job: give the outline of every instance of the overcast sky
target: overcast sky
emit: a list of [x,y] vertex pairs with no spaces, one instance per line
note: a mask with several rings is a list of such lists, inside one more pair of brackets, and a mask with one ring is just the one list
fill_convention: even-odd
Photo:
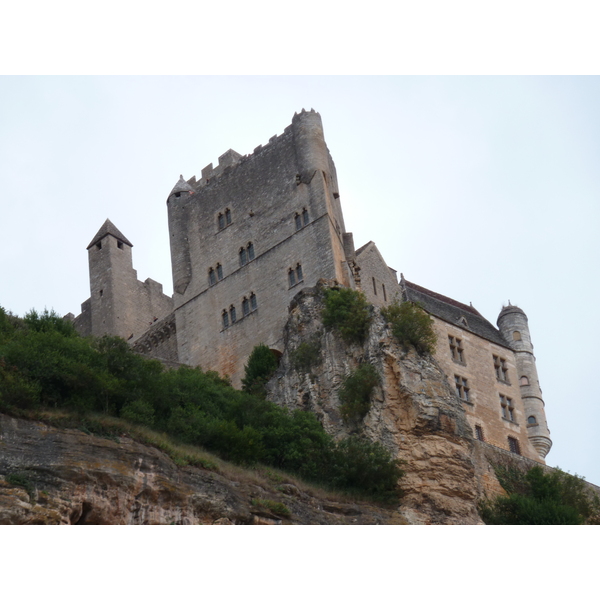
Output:
[[597,315],[600,207],[600,79],[596,77],[194,77],[0,77],[0,201],[0,305],[20,315],[32,308],[78,313],[89,292],[86,246],[108,217],[134,245],[133,258],[140,281],[150,277],[162,283],[167,294],[172,294],[166,199],[181,173],[187,180],[230,148],[244,155],[285,129],[296,110],[315,108],[321,114],[327,143],[336,165],[347,231],[353,231],[356,248],[373,239],[389,265],[415,283],[474,306],[493,324],[504,303],[518,304],[528,315],[553,446],[546,461],[600,485],[600,408],[595,348],[600,335]]

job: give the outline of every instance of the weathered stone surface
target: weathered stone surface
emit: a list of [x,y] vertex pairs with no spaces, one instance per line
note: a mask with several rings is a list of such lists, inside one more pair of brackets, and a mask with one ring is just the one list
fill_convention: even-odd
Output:
[[[303,291],[294,299],[284,334],[284,351],[278,372],[269,385],[269,399],[290,408],[301,408],[315,412],[328,432],[340,439],[352,433],[353,429],[341,420],[338,392],[344,380],[362,362],[373,364],[380,376],[380,384],[372,394],[371,408],[360,427],[361,432],[371,440],[379,442],[405,463],[406,475],[402,483],[406,493],[400,511],[409,523],[450,523],[477,524],[481,522],[476,508],[481,489],[476,474],[473,437],[462,406],[446,377],[433,358],[420,356],[413,351],[406,352],[396,342],[378,311],[373,308],[373,321],[368,339],[363,346],[345,344],[337,332],[324,330],[321,321],[323,284]],[[304,342],[320,346],[320,363],[312,367],[309,373],[304,373],[294,365],[294,351]]]
[[[225,475],[192,467],[178,467],[165,453],[123,437],[114,441],[72,430],[60,430],[44,424],[0,415],[0,524],[380,524],[407,523],[395,509],[385,509],[365,503],[333,501],[326,495],[288,483],[273,484],[249,475]],[[284,503],[290,512],[289,518],[274,514],[266,507],[252,505],[255,499]],[[31,496],[24,488],[5,481],[12,473],[25,477],[30,486]]]

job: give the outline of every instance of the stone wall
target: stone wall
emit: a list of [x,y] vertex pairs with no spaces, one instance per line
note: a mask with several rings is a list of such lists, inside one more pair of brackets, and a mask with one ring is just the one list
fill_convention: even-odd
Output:
[[324,141],[320,116],[315,112],[295,115],[292,125],[248,156],[230,153],[219,169],[205,168],[198,184],[192,180],[174,189],[168,200],[179,358],[180,362],[215,370],[230,377],[235,386],[240,384],[244,365],[254,346],[263,343],[282,352],[282,332],[291,298],[304,286],[314,285],[320,277],[333,278],[351,286],[345,258],[343,240],[344,228],[334,168]]
[[[476,426],[480,426],[485,440],[495,446],[509,450],[508,435],[518,440],[521,452],[524,456],[543,463],[543,460],[530,442],[527,433],[525,412],[520,393],[519,379],[516,367],[514,353],[508,348],[501,346],[474,334],[466,329],[454,325],[432,316],[438,341],[436,346],[435,355],[436,360],[447,374],[452,387],[456,388],[455,375],[467,381],[468,393],[468,401],[463,399],[463,404],[469,422],[474,431]],[[497,379],[492,356],[498,356],[505,360],[507,378],[507,382]],[[500,394],[512,400],[513,420],[502,417]],[[450,335],[456,341],[460,339],[463,361],[453,358],[449,340]]]

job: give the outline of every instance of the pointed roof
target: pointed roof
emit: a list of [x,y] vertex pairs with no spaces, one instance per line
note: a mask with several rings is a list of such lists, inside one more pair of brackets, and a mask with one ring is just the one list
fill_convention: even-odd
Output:
[[171,195],[177,192],[186,191],[194,191],[194,188],[189,184],[185,181],[182,175],[180,175],[180,178],[174,187],[171,191],[169,195]]
[[108,218],[98,231],[90,243],[87,247],[88,250],[106,236],[111,235],[120,241],[132,247],[133,245],[118,229]]

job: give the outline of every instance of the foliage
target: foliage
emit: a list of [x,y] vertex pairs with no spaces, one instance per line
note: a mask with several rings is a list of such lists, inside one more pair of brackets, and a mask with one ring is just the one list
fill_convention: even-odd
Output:
[[251,500],[251,504],[257,507],[264,508],[268,510],[274,514],[285,517],[290,517],[291,515],[289,508],[283,503],[265,499],[256,498]]
[[434,352],[436,341],[436,335],[433,328],[433,321],[425,311],[417,304],[410,302],[405,302],[399,303],[395,301],[387,307],[381,308],[381,314],[391,326],[393,334],[406,350],[410,346],[414,347],[419,354],[430,354]]
[[245,376],[242,380],[242,389],[249,393],[263,397],[266,397],[265,385],[271,377],[278,366],[278,362],[272,351],[265,344],[260,344],[255,346],[251,354],[245,367]]
[[[251,355],[246,370],[245,386],[252,394],[237,390],[215,373],[198,368],[182,367],[176,370],[164,370],[160,363],[135,354],[124,340],[114,337],[82,338],[52,312],[40,315],[32,311],[26,319],[18,319],[0,310],[0,409],[7,411],[42,411],[47,408],[68,410],[80,429],[87,433],[116,439],[124,433],[122,426],[110,425],[109,420],[115,417],[126,419],[137,431],[147,426],[168,435],[176,442],[201,446],[227,460],[246,465],[262,464],[296,474],[307,480],[332,485],[342,490],[349,486],[366,494],[381,495],[381,490],[397,495],[397,477],[390,477],[389,465],[394,463],[389,455],[368,445],[347,446],[344,442],[337,443],[327,434],[314,414],[297,410],[290,411],[265,400],[264,385],[276,367],[278,361],[266,346],[259,346]],[[198,463],[192,454],[180,452],[172,456],[179,464]],[[357,472],[353,459],[362,465]]]
[[316,366],[322,362],[321,349],[321,342],[319,337],[317,336],[306,342],[302,342],[297,348],[290,353],[290,361],[293,368],[297,371],[303,373],[308,373]]
[[32,500],[33,498],[35,489],[33,484],[27,475],[23,473],[12,473],[5,476],[5,481],[11,485],[20,487],[24,489]]
[[341,403],[341,407],[340,411],[344,422],[348,423],[362,420],[366,415],[370,408],[370,399],[371,393],[375,386],[379,383],[380,379],[376,370],[370,363],[362,363],[350,376],[346,378],[339,391],[339,398]]
[[400,478],[405,474],[399,461],[393,459],[388,451],[381,445],[358,437],[352,436],[339,442],[334,451],[333,469],[330,475],[332,484],[343,489],[351,489],[366,492],[371,496],[382,501],[396,501],[401,493],[398,484]]
[[600,522],[600,499],[588,488],[582,478],[557,470],[547,473],[538,465],[526,472],[513,468],[500,466],[495,469],[499,481],[508,494],[483,503],[480,509],[483,520],[488,524],[539,525],[559,525],[596,524]]
[[350,344],[355,343],[363,344],[367,337],[372,318],[369,306],[363,293],[347,288],[327,288],[325,292],[325,307],[322,314],[322,319],[325,326],[329,328],[334,328],[338,330],[345,341]]

